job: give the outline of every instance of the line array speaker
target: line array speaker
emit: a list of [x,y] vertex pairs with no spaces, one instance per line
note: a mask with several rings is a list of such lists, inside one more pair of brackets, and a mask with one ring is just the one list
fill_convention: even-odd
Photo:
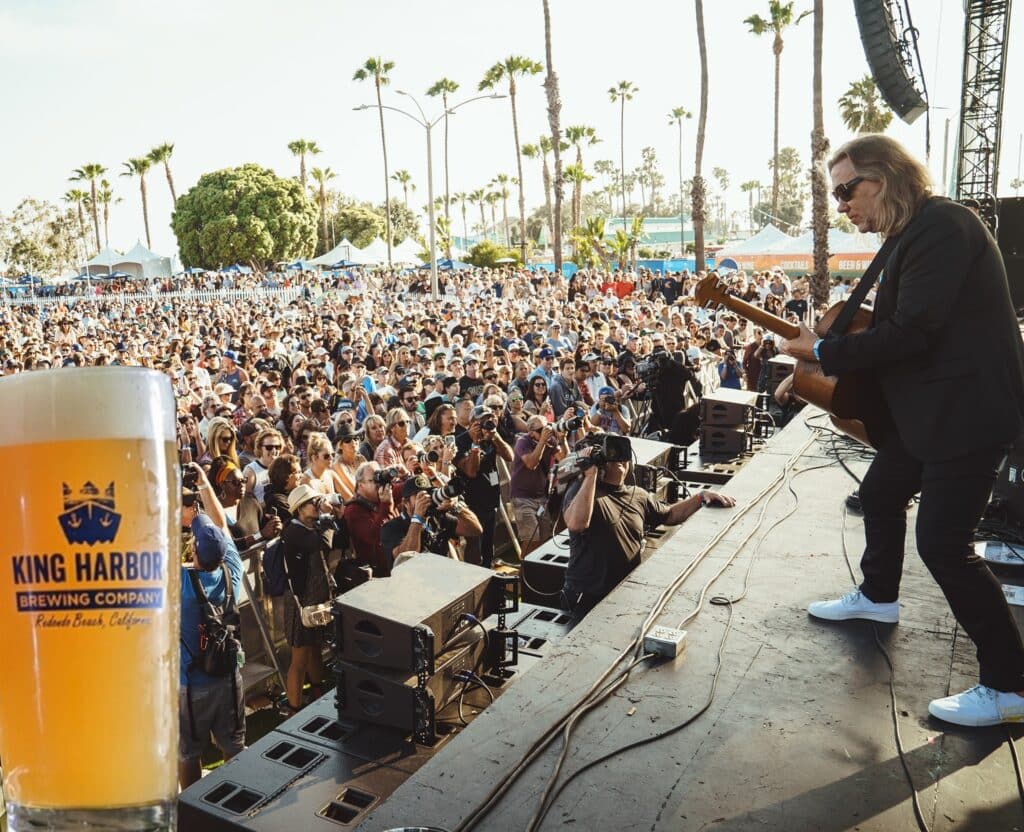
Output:
[[889,0],[853,0],[864,51],[871,73],[884,100],[901,119],[908,123],[912,123],[927,110],[927,104],[907,72],[907,67],[902,56],[903,47],[902,40],[903,33],[896,31]]

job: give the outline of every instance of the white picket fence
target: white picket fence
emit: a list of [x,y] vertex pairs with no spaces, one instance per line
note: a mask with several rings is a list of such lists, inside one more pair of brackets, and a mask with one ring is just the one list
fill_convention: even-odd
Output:
[[152,303],[181,302],[202,303],[244,300],[272,300],[287,303],[301,296],[304,287],[272,288],[257,287],[248,289],[188,290],[160,293],[156,292],[108,293],[97,295],[73,295],[46,297],[20,297],[12,298],[5,295],[0,298],[0,305],[33,305],[40,306],[69,305],[86,302],[120,305],[127,305],[137,303]]

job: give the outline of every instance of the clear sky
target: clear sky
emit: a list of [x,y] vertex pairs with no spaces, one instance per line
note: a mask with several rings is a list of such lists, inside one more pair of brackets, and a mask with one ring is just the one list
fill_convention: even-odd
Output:
[[[252,161],[295,176],[299,166],[285,146],[298,137],[315,140],[324,152],[309,162],[338,172],[334,186],[355,197],[383,201],[382,167],[376,113],[352,111],[355,105],[374,102],[372,86],[351,81],[353,72],[371,54],[396,62],[385,101],[399,107],[412,104],[393,90],[415,93],[429,114],[439,113],[441,104],[420,94],[443,75],[462,85],[453,101],[476,94],[477,84],[490,64],[512,53],[544,61],[544,36],[541,0],[441,0],[379,0],[374,3],[326,0],[0,0],[0,72],[4,88],[0,145],[0,211],[9,211],[25,195],[58,200],[68,188],[71,169],[88,162],[104,163],[121,202],[111,210],[111,244],[124,250],[143,237],[138,181],[118,177],[123,161],[167,140],[175,144],[172,166],[179,195],[207,171]],[[676,133],[666,117],[673,106],[699,109],[699,75],[693,5],[689,0],[622,2],[603,0],[552,0],[555,63],[563,99],[562,124],[592,124],[603,141],[586,154],[585,162],[619,158],[619,109],[608,100],[607,88],[626,78],[640,89],[627,108],[625,147],[627,169],[639,164],[641,147],[654,146],[668,184],[678,181]],[[741,21],[753,13],[767,16],[767,0],[706,0],[705,10],[710,66],[709,116],[704,171],[720,165],[731,173],[730,205],[745,206],[739,183],[754,178],[769,183],[772,140],[772,57],[770,36],[753,37]],[[962,0],[911,0],[933,109],[931,170],[940,187],[945,122],[952,118],[950,152],[956,132],[963,45]],[[450,167],[453,192],[485,186],[498,172],[516,173],[509,101],[470,103],[451,119]],[[826,129],[834,148],[847,137],[835,100],[867,70],[851,0],[825,0],[824,92]],[[810,15],[786,37],[782,71],[782,146],[794,145],[808,161],[811,124],[812,21]],[[1018,140],[1024,129],[1024,62],[1024,13],[1018,7],[1011,27],[1000,183],[1003,196],[1018,173]],[[424,131],[398,114],[386,116],[391,170],[408,168],[418,189],[409,202],[418,209],[427,202]],[[148,175],[153,248],[164,254],[175,249],[169,225],[170,197],[161,169]],[[533,142],[547,127],[542,75],[523,82],[519,96],[520,139]],[[895,120],[889,132],[924,157],[925,117],[910,126]],[[543,202],[539,164],[524,160],[527,208]],[[685,124],[685,171],[692,177],[695,118]],[[435,192],[442,192],[440,131],[435,138]],[[797,11],[810,8],[811,0],[796,0]]]

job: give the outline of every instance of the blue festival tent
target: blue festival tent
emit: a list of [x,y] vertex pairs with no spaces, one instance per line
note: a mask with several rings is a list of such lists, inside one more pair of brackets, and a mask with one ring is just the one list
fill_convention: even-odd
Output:
[[223,273],[251,274],[252,270],[249,267],[236,263],[219,270]]
[[[472,265],[461,261],[449,259],[442,259],[437,261],[437,268],[444,271],[453,270],[462,270],[473,269]],[[420,265],[420,269],[430,269],[430,263],[428,262]]]
[[41,285],[43,281],[40,277],[33,275],[25,274],[17,279],[17,285]]
[[360,264],[344,259],[329,265],[328,268],[331,269],[336,269],[355,268],[360,266]]

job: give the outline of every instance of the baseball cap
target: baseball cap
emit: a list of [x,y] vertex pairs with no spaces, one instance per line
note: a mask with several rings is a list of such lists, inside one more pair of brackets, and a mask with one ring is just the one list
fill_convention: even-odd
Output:
[[217,566],[223,561],[229,549],[230,542],[226,534],[212,522],[210,518],[204,515],[197,515],[192,522],[191,527],[193,533],[195,550],[198,562],[206,570]]
[[215,394],[219,396],[224,395],[230,395],[235,393],[236,391],[232,385],[223,382],[216,385],[214,389]]
[[613,387],[608,386],[604,386],[599,389],[598,393],[599,397],[608,395],[613,396],[615,395],[616,391]]
[[424,474],[420,474],[407,480],[402,487],[402,498],[408,498],[413,496],[417,493],[431,490],[430,480]]
[[541,359],[554,358],[555,354],[550,348],[546,348],[541,349],[539,354]]
[[232,350],[227,350],[223,353],[223,357],[237,362],[238,356],[236,352]]
[[351,411],[355,409],[354,403],[351,399],[343,398],[336,403],[335,412],[346,411]]

